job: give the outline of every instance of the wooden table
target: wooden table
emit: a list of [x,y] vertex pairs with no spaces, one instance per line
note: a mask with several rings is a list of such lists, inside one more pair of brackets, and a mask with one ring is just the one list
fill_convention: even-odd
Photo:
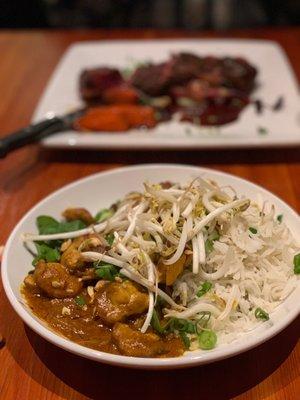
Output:
[[[275,338],[253,350],[225,361],[203,367],[176,371],[151,372],[120,369],[91,362],[72,355],[51,345],[24,326],[9,304],[1,286],[0,291],[0,331],[6,340],[6,346],[0,352],[0,398],[13,400],[40,399],[111,399],[128,394],[133,398],[154,399],[169,399],[173,398],[188,399],[199,398],[216,400],[232,398],[243,399],[300,399],[300,344],[296,345],[299,333],[299,319]],[[157,152],[153,154],[145,152],[81,152],[42,151],[35,145],[15,152],[0,162],[0,243],[4,243],[16,223],[35,203],[54,190],[78,178],[97,172],[127,164],[146,162],[178,162],[205,165],[237,175],[259,184],[274,192],[296,209],[300,211],[300,149],[271,150],[184,152]],[[5,134],[27,124],[50,75],[59,59],[69,44],[78,40],[130,38],[193,37],[220,37],[211,33],[202,34],[145,30],[141,31],[56,31],[0,32],[1,57],[0,62],[0,135]],[[221,37],[246,37],[276,40],[284,47],[299,79],[300,75],[300,28],[244,31],[225,33]]]

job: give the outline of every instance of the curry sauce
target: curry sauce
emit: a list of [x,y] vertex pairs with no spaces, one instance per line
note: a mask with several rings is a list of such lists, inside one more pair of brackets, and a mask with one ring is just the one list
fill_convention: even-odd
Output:
[[[140,314],[132,318],[127,318],[121,315],[121,311],[109,310],[110,305],[108,301],[103,300],[104,295],[110,290],[115,283],[105,282],[99,299],[98,293],[94,298],[89,296],[85,288],[76,298],[50,298],[46,296],[37,288],[24,284],[21,289],[21,292],[28,305],[36,316],[47,323],[52,330],[76,343],[89,348],[114,354],[121,354],[129,356],[146,357],[174,357],[182,355],[184,351],[183,343],[180,338],[176,337],[172,334],[167,335],[163,338],[152,332],[151,327],[144,335],[137,329],[141,326],[141,322],[145,318],[145,314]],[[99,315],[99,300],[103,307],[101,309],[103,319]],[[106,323],[103,321],[110,312],[110,319],[105,319],[110,322]],[[77,300],[81,298],[82,304]],[[123,304],[123,308],[128,306]]]

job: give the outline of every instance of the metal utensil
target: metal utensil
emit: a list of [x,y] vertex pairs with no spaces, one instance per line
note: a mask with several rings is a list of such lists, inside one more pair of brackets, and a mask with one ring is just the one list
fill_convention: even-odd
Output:
[[8,153],[16,149],[24,146],[28,144],[36,142],[45,137],[53,134],[67,130],[72,128],[74,123],[76,119],[80,117],[86,110],[85,108],[69,113],[62,116],[54,116],[37,123],[30,125],[3,138],[0,138],[0,158],[4,158]]

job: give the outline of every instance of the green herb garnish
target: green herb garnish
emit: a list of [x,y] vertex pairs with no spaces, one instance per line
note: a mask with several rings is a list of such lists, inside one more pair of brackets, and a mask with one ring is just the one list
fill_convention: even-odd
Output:
[[60,225],[58,221],[51,217],[46,215],[40,215],[42,216],[38,216],[36,220],[36,224],[39,232],[39,234],[49,234],[58,233],[59,229],[59,225]]
[[199,298],[200,297],[207,293],[212,287],[212,283],[207,281],[203,283],[198,290],[196,294]]
[[219,233],[215,228],[209,235],[206,241],[205,242],[205,251],[207,255],[213,250],[214,246],[214,241],[218,240],[220,238],[220,234]]
[[214,246],[213,241],[209,239],[208,238],[205,242],[205,251],[207,255],[213,250]]
[[257,130],[258,134],[263,135],[264,135],[268,134],[268,130],[264,127],[258,127]]
[[256,228],[252,227],[249,227],[249,231],[253,234],[257,234],[257,232],[258,232]]
[[111,209],[107,209],[105,208],[101,210],[96,214],[95,219],[98,222],[102,222],[106,220],[111,217],[114,213],[115,212]]
[[95,272],[98,277],[102,279],[110,281],[114,281],[115,277],[117,276],[119,271],[117,267],[111,264],[107,263],[99,262],[101,263],[97,262],[93,264],[96,269]]
[[255,312],[255,316],[257,319],[261,319],[261,320],[265,321],[269,320],[269,314],[267,312],[260,308],[256,308]]
[[109,246],[113,246],[112,245],[114,241],[114,234],[112,233],[108,234],[107,234],[105,238],[107,242],[109,245]]
[[195,325],[190,321],[184,319],[172,318],[170,322],[169,330],[173,332],[175,331],[189,333],[195,333]]
[[217,340],[217,336],[214,331],[210,330],[202,330],[198,336],[199,347],[204,350],[208,350],[212,349],[216,346]]
[[70,232],[80,230],[85,228],[86,226],[86,225],[83,221],[79,220],[75,220],[73,221],[69,221],[61,222],[60,225],[60,232]]
[[296,274],[300,274],[300,253],[296,255],[295,255],[293,260],[294,268],[294,273]]
[[154,330],[161,334],[163,334],[165,331],[164,327],[162,327],[156,310],[154,308],[151,321],[151,325]]
[[189,350],[190,346],[190,341],[189,337],[188,337],[186,332],[182,331],[180,332],[179,333],[179,334],[181,338],[186,349]]
[[38,244],[36,241],[35,245],[37,250],[37,254],[35,258],[33,260],[31,264],[35,266],[38,262],[39,261],[43,259],[47,262],[55,262],[59,261],[60,257],[60,253],[58,249],[57,248],[53,248],[42,242]]
[[283,214],[279,214],[276,219],[277,219],[278,222],[281,223],[283,219]]
[[79,220],[69,221],[60,222],[49,216],[44,215],[40,215],[42,216],[37,217],[36,223],[38,228],[39,234],[53,234],[58,233],[69,232],[78,230],[83,229],[87,226],[86,225],[83,221]]
[[217,240],[220,238],[220,234],[219,233],[215,228],[209,236],[209,239],[213,241]]
[[82,307],[87,304],[86,303],[86,302],[83,296],[81,295],[77,295],[79,296],[76,296],[74,300],[75,300],[75,302],[78,306]]

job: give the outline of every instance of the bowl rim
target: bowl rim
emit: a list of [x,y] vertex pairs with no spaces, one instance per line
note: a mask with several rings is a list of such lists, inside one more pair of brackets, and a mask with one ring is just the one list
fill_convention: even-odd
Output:
[[286,316],[258,335],[249,336],[246,343],[237,343],[233,349],[231,345],[225,347],[217,348],[211,352],[200,353],[196,352],[190,352],[188,357],[184,356],[169,358],[150,358],[134,357],[112,354],[88,348],[78,344],[56,333],[43,322],[34,318],[29,309],[24,307],[15,295],[11,287],[8,275],[8,252],[15,237],[20,227],[27,218],[29,218],[34,211],[55,196],[71,188],[99,177],[113,175],[141,169],[153,170],[162,169],[178,169],[193,172],[198,169],[200,173],[204,173],[213,174],[225,178],[233,178],[238,181],[251,186],[258,191],[271,196],[275,198],[279,205],[284,205],[300,224],[300,220],[299,216],[295,210],[276,195],[260,186],[247,180],[234,175],[217,170],[192,165],[168,163],[164,164],[140,164],[136,165],[110,169],[92,174],[74,181],[49,194],[28,210],[14,228],[6,242],[2,259],[1,274],[4,290],[11,305],[19,316],[32,330],[51,343],[74,354],[96,361],[108,364],[132,368],[151,369],[171,369],[188,367],[202,365],[231,357],[244,352],[258,346],[279,333],[293,321],[297,317],[300,312],[300,303],[290,310]]

